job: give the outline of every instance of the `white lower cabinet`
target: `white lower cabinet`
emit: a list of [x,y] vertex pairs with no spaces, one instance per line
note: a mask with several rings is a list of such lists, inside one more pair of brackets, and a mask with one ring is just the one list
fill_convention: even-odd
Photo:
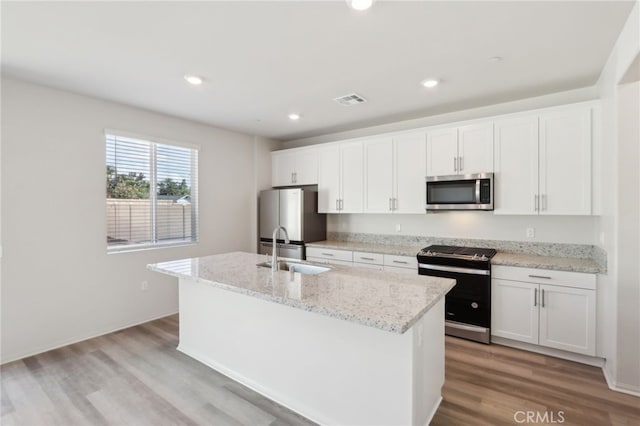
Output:
[[349,251],[332,249],[315,247],[306,247],[306,260],[311,262],[335,264],[348,266],[352,266],[353,262],[353,252]]
[[383,255],[377,253],[357,252],[353,252],[353,266],[379,270],[383,270]]
[[417,264],[417,260],[415,256],[406,256],[354,251],[334,249],[329,249],[318,247],[307,247],[306,252],[306,260],[312,262],[334,264],[348,266],[361,267],[383,271],[416,274],[418,273]]
[[534,301],[539,285],[530,283],[498,279],[493,278],[491,291],[492,297],[492,305],[491,334],[497,336],[534,344],[538,344],[538,327],[539,323],[538,306]]
[[540,285],[541,299],[539,322],[539,344],[567,351],[580,353],[595,356],[596,314],[595,310],[596,302],[595,291],[574,288],[545,285]]
[[492,335],[519,341],[587,355],[595,356],[596,312],[595,275],[590,274],[501,266],[492,266],[492,319],[491,323]]

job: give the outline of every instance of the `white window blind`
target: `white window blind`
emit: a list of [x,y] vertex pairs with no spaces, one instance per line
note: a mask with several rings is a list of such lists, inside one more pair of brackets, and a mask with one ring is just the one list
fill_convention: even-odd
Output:
[[106,171],[107,245],[108,251],[115,251],[196,242],[198,225],[197,204],[197,149],[110,134],[106,134]]

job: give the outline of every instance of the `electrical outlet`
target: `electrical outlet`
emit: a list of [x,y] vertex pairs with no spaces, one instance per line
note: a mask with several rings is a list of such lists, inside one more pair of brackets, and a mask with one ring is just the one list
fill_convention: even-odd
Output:
[[142,281],[141,284],[141,290],[143,291],[147,291],[148,289],[148,281]]
[[526,237],[529,238],[534,238],[535,236],[535,228],[531,227],[527,228],[526,229]]
[[402,225],[400,224],[396,224],[396,228],[395,226],[396,232],[401,232],[402,230]]

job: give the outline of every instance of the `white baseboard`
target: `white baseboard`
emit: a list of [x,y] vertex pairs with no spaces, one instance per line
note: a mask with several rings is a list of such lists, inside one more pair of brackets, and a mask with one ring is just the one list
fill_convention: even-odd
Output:
[[423,426],[429,426],[441,404],[442,400],[443,402],[443,398],[441,395],[437,402],[433,407],[426,421]]
[[634,396],[640,397],[640,387],[636,387],[624,384],[617,383],[610,375],[609,371],[603,366],[602,370],[606,381],[608,386],[611,390],[627,394]]
[[83,341],[98,337],[131,327],[142,324],[172,315],[177,314],[178,310],[175,310],[170,312],[161,314],[145,319],[137,321],[113,328],[109,328],[95,333],[80,337],[75,337],[68,339],[49,345],[40,347],[36,349],[27,352],[11,354],[3,359],[2,360],[0,365],[2,365],[25,358],[73,344]]
[[501,344],[502,345],[550,356],[580,363],[597,367],[603,367],[605,360],[602,358],[573,353],[569,352],[532,344],[513,340],[495,336],[491,336],[491,343]]
[[640,387],[619,383],[615,381],[606,367],[606,360],[603,358],[587,356],[553,349],[531,344],[493,336],[490,340],[494,343],[542,354],[572,361],[601,368],[608,386],[611,390],[631,395],[640,397]]

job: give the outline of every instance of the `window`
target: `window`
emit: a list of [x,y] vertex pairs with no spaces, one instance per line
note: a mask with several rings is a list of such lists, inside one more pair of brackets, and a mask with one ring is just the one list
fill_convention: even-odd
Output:
[[198,219],[197,214],[197,149],[178,145],[157,142],[106,133],[106,192],[107,244],[108,251],[118,251],[197,242]]

